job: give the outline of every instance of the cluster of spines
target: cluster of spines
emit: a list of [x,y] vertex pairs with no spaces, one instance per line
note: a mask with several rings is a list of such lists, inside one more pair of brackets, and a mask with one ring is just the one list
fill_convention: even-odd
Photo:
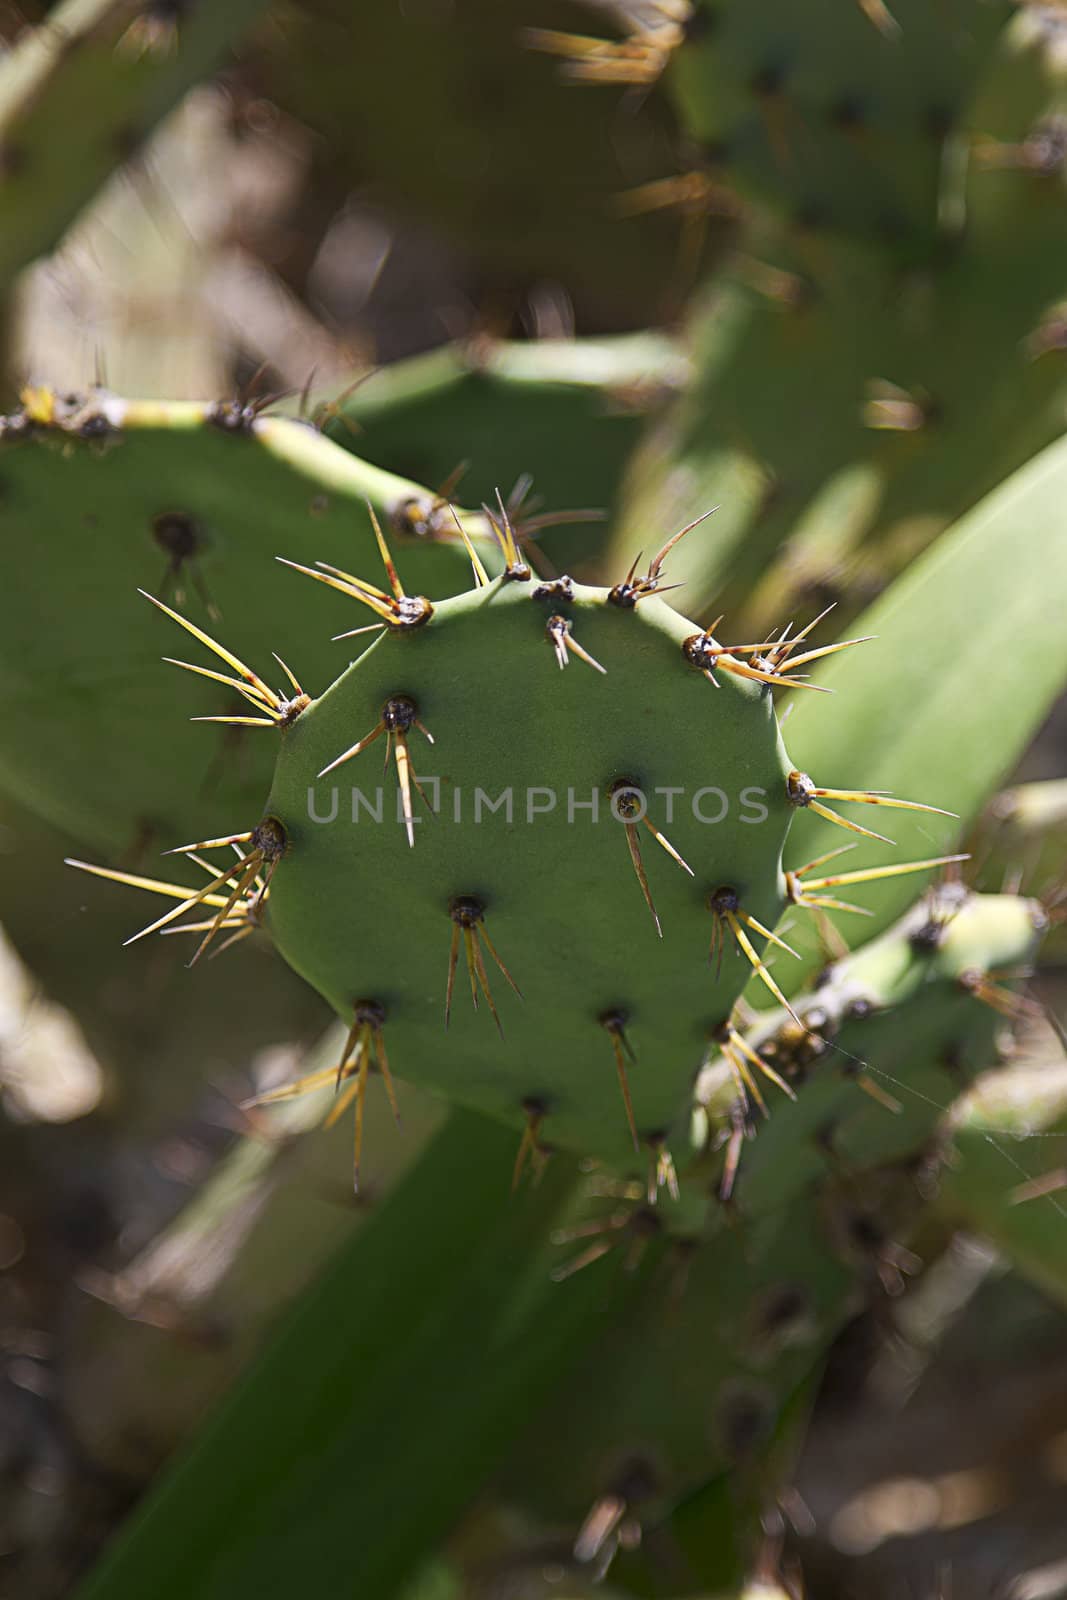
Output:
[[529,47],[558,58],[563,62],[562,72],[577,83],[627,86],[647,89],[654,85],[662,75],[674,53],[685,41],[687,27],[695,13],[689,0],[655,0],[647,10],[652,12],[652,20],[636,20],[622,40],[612,40],[551,30],[527,29],[524,37]]
[[352,1104],[355,1108],[353,1175],[354,1190],[359,1191],[362,1153],[365,1099],[369,1074],[374,1069],[382,1078],[391,1110],[399,1130],[401,1122],[396,1092],[389,1066],[384,1036],[385,1008],[378,1000],[361,999],[354,1002],[352,1023],[337,1066],[318,1070],[292,1082],[262,1093],[244,1102],[243,1110],[281,1102],[326,1088],[332,1083],[337,1095],[323,1125],[330,1128],[340,1119]]

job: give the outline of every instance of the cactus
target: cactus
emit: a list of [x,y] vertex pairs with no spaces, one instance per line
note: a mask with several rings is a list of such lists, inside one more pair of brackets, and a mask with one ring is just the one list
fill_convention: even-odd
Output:
[[690,140],[715,179],[724,178],[797,222],[798,226],[880,239],[907,261],[936,238],[944,221],[946,161],[966,111],[994,56],[1012,4],[971,0],[951,16],[934,12],[919,0],[905,0],[891,10],[878,0],[853,0],[848,6],[817,0],[802,10],[778,0],[755,11],[738,0],[653,0],[654,20],[640,19],[628,39],[615,43],[555,32],[532,32],[530,45],[563,59],[566,76],[588,84],[644,83],[663,74]]
[[[689,339],[514,346],[478,336],[316,403],[235,399],[200,405],[71,396],[32,381],[0,428],[0,494],[19,549],[2,607],[2,788],[74,835],[65,903],[120,893],[133,973],[181,948],[189,996],[222,987],[226,1047],[292,1004],[269,972],[267,944],[341,1024],[287,1082],[249,1084],[247,1138],[157,1250],[96,1281],[133,1312],[165,1277],[167,1253],[239,1233],[273,1162],[258,1133],[308,1130],[307,1161],[335,1163],[311,1129],[346,1121],[354,1187],[365,1204],[371,1144],[392,1164],[405,1100],[440,1131],[294,1308],[276,1340],[88,1579],[86,1598],[236,1594],[472,1592],[539,1592],[547,1555],[574,1589],[653,1597],[774,1593],[779,1573],[760,1518],[786,1484],[836,1336],[859,1310],[897,1293],[961,1222],[1002,1241],[1025,1271],[1062,1294],[1054,1235],[1027,1199],[1065,1182],[1054,1152],[1006,1198],[982,1159],[1005,1128],[1059,1129],[1062,1085],[985,1077],[1011,1033],[1032,1034],[1043,1013],[1024,985],[1062,913],[1060,885],[984,878],[957,844],[1010,774],[1067,678],[1059,317],[1063,151],[1055,74],[1033,9],[990,0],[943,12],[912,0],[809,0],[797,7],[628,0],[629,34],[609,43],[543,29],[510,42],[530,83],[558,64],[582,84],[663,86],[704,166],[624,199],[633,219],[668,203],[729,218],[737,245]],[[292,52],[266,45],[260,70],[302,105],[340,151],[353,125],[345,60],[316,65],[331,29],[288,7]],[[424,118],[445,104],[460,33],[450,29],[430,80],[416,51],[408,85]],[[608,539],[561,531],[565,504],[613,508]],[[641,409],[671,390],[623,473]],[[489,254],[522,249],[501,210]],[[834,623],[814,593],[828,577],[844,591]],[[292,1250],[292,1218],[257,1243]],[[391,50],[417,25],[382,23]],[[532,471],[546,514],[522,492]]]
[[[213,739],[173,715],[225,715],[242,703],[233,690],[205,679],[196,693],[154,668],[161,654],[174,653],[181,635],[163,636],[138,588],[213,628],[217,618],[233,619],[233,646],[266,671],[272,649],[288,650],[300,681],[315,689],[336,671],[337,647],[329,644],[329,605],[310,585],[294,591],[272,559],[275,553],[351,566],[355,541],[369,538],[365,502],[400,521],[420,506],[430,536],[413,537],[408,561],[414,578],[433,587],[468,567],[460,531],[433,493],[356,459],[297,420],[263,414],[263,403],[240,398],[213,405],[126,402],[103,394],[60,399],[47,390],[27,390],[22,408],[0,424],[0,462],[7,529],[14,546],[40,554],[11,570],[1,654],[3,691],[10,708],[0,751],[3,788],[84,842],[135,855],[148,838],[164,839],[184,827],[217,829],[234,810],[260,803],[272,766],[237,727],[219,728]],[[256,600],[245,605],[250,561],[255,561]],[[486,528],[484,515],[464,516],[475,538]],[[75,792],[68,779],[73,762],[84,775]],[[190,772],[198,774],[192,795],[181,796]],[[286,675],[275,662],[272,673],[282,685]]]
[[[473,542],[459,545],[471,587],[443,598],[415,592],[372,509],[382,580],[298,561],[286,581],[333,592],[334,627],[373,641],[318,699],[281,697],[225,646],[173,607],[152,620],[194,635],[196,676],[223,664],[277,764],[269,795],[233,832],[178,846],[173,882],[73,863],[163,896],[166,907],[141,933],[189,927],[201,952],[267,925],[284,957],[324,995],[349,1029],[336,1062],[256,1099],[259,1106],[335,1086],[331,1120],[353,1110],[357,1185],[369,1083],[395,1111],[394,1073],[453,1102],[466,1132],[473,1112],[505,1125],[484,1136],[498,1166],[507,1140],[512,1185],[547,1192],[572,1254],[551,1264],[541,1219],[537,1293],[525,1258],[492,1270],[501,1312],[526,1330],[563,1317],[551,1391],[568,1417],[589,1413],[566,1473],[553,1461],[543,1483],[532,1467],[547,1447],[520,1433],[518,1469],[503,1464],[509,1438],[532,1422],[530,1409],[483,1416],[494,1442],[471,1472],[501,1461],[500,1493],[533,1527],[568,1528],[585,1567],[617,1554],[616,1577],[636,1593],[682,1593],[744,1577],[759,1499],[782,1471],[829,1339],[870,1286],[899,1278],[906,1237],[939,1156],[940,1115],[956,1087],[991,1061],[997,1027],[1028,1014],[1012,985],[1048,922],[1037,902],[975,895],[950,882],[792,1002],[782,986],[793,930],[774,931],[781,916],[853,915],[853,893],[960,861],[953,855],[859,867],[809,852],[815,832],[804,818],[804,864],[781,867],[796,812],[814,813],[821,828],[884,839],[865,819],[936,817],[929,803],[813,780],[787,755],[773,696],[792,687],[801,729],[825,697],[806,669],[841,675],[862,639],[815,643],[815,618],[798,630],[741,646],[688,619],[665,601],[677,551],[701,529],[678,530],[651,559],[599,587],[532,575],[505,509],[487,513],[500,575],[491,578]],[[969,682],[976,619],[1005,598],[992,573],[1005,528],[1030,523],[1061,477],[1058,446],[965,524],[886,606],[879,649],[899,652],[905,682],[907,639],[951,595],[971,594],[952,682]],[[1064,668],[1042,631],[1003,672],[1001,693],[1014,695],[1022,740]],[[588,1311],[542,1300],[551,1279],[580,1282],[599,1259],[593,1281],[611,1286],[616,1347],[586,1366]],[[752,1320],[785,1280],[797,1288],[804,1329],[761,1363],[751,1350]],[[633,1520],[667,1531],[686,1551],[687,1577],[679,1588],[624,1546]],[[202,1542],[192,1586],[212,1594],[242,1543],[231,1524]],[[687,1523],[687,1507],[724,1494],[731,1535],[710,1553]],[[922,771],[928,727],[909,704],[914,733],[883,718],[872,732]],[[707,1423],[736,1396],[749,1431],[741,1453],[709,1447]],[[576,1159],[595,1158],[627,1201],[588,1211]],[[1058,548],[1037,516],[1033,548],[1046,550],[1050,588],[1025,602],[1032,620],[1062,591]],[[998,751],[957,777],[954,798],[973,811],[1005,756]],[[98,1594],[159,1559],[153,1535],[102,1572]],[[426,1325],[465,1329],[471,1307],[450,1281]],[[321,1499],[322,1479],[292,1487],[286,1460],[273,1460],[271,1494]],[[782,1008],[749,1027],[739,996],[749,979]],[[717,799],[714,829],[697,808],[659,809],[672,788]],[[240,1457],[257,1402],[209,1448]],[[868,710],[896,686],[884,670],[856,675]],[[677,1325],[661,1314],[679,1258],[688,1268]],[[657,1468],[623,1495],[617,1462],[634,1454]],[[275,1575],[285,1569],[256,1512],[247,1528]],[[401,1556],[385,1541],[375,1558],[383,1585]],[[283,1562],[305,1561],[304,1533],[292,1539]],[[350,1402],[363,1428],[371,1414],[362,1390]],[[452,1400],[474,1419],[474,1398],[457,1387]],[[158,1515],[177,1529],[166,1491]],[[632,1309],[635,1282],[654,1287]],[[454,1517],[464,1478],[448,1489]],[[240,1473],[228,1504],[244,1504]]]
[[[801,271],[794,250],[775,251],[775,269],[802,297],[797,305],[762,304],[747,284],[734,281],[735,322],[732,328],[721,305],[698,334],[703,375],[641,449],[626,518],[616,533],[616,559],[624,560],[639,547],[651,508],[682,520],[728,485],[725,515],[704,544],[687,552],[679,573],[691,584],[697,605],[717,604],[758,630],[793,604],[875,593],[912,557],[1009,473],[1059,434],[1063,387],[1058,361],[1037,349],[1049,310],[1066,286],[1056,263],[1063,257],[1052,216],[1043,215],[1026,258],[1035,264],[1029,281],[1012,274],[1015,305],[1004,305],[1005,267],[997,251],[977,237],[929,271],[902,282],[866,246],[829,243],[816,277]],[[951,345],[936,335],[949,319],[976,332]],[[767,373],[775,373],[773,406],[767,402]],[[814,299],[802,303],[809,281]]]
[[[193,921],[203,947],[267,922],[283,955],[323,993],[350,1029],[337,1063],[261,1098],[269,1102],[337,1085],[336,1114],[354,1107],[357,1182],[369,1078],[389,1103],[395,1073],[503,1124],[512,1184],[557,1176],[567,1254],[555,1251],[554,1278],[615,1284],[612,1347],[583,1366],[584,1312],[552,1386],[563,1415],[586,1417],[566,1473],[548,1452],[552,1407],[506,1463],[505,1434],[494,1433],[500,1495],[530,1529],[569,1530],[585,1571],[616,1555],[615,1579],[636,1593],[692,1593],[687,1584],[741,1582],[750,1555],[756,1508],[786,1462],[829,1339],[870,1286],[900,1276],[904,1240],[941,1155],[941,1107],[992,1058],[997,1027],[1027,1013],[1010,976],[1030,960],[1047,918],[1035,902],[972,895],[951,882],[792,1002],[783,989],[780,914],[821,916],[852,900],[855,888],[931,871],[947,857],[866,867],[818,857],[782,872],[781,857],[795,812],[817,809],[821,826],[873,833],[856,815],[916,817],[930,806],[812,781],[786,755],[773,697],[790,684],[799,702],[823,702],[804,669],[863,656],[847,639],[816,645],[812,628],[741,647],[699,628],[665,602],[676,554],[700,529],[681,529],[647,564],[600,588],[531,575],[506,513],[491,518],[502,573],[491,580],[472,543],[464,553],[473,586],[445,599],[413,593],[382,529],[374,528],[387,582],[295,563],[333,597],[336,627],[370,613],[373,641],[323,696],[297,707],[279,736],[270,690],[209,634],[197,630],[195,667],[221,655],[266,729],[252,734],[277,750],[271,793],[239,832],[178,847],[187,856],[234,846],[241,859],[195,882],[179,865],[158,927]],[[908,638],[969,574],[975,608],[954,625],[968,635],[999,594],[986,571],[1006,527],[1037,521],[1035,549],[1049,536],[1035,510],[1060,480],[1056,448],[916,572],[907,600],[884,618],[882,648],[897,650],[906,682]],[[762,788],[762,822],[705,831],[696,813],[639,814],[667,771],[683,790],[715,775],[699,756],[710,744],[723,786]],[[1063,662],[1023,652],[1002,686],[1027,707],[1015,737],[1040,716]],[[625,1544],[634,1518],[685,1548],[688,1577],[676,1589]],[[752,1321],[785,1281],[797,1289],[797,1338],[774,1331],[766,1360],[752,1352]],[[756,1435],[737,1456],[709,1449],[707,1424],[735,1396]],[[573,825],[560,805],[526,825],[525,793],[556,790],[608,810],[601,825]],[[597,1157],[628,1199],[592,1205],[575,1185],[574,1157]],[[194,1584],[209,1594],[231,1558],[232,1522],[204,1542]],[[148,1534],[102,1572],[100,1594],[157,1558]],[[737,999],[748,978],[772,993],[781,1009],[750,1026]],[[618,1461],[655,1460],[654,1486],[619,1495]],[[998,766],[977,764],[952,795],[972,811]],[[921,726],[891,734],[918,770],[927,765]],[[527,1262],[506,1289],[538,1323],[546,1306],[524,1288]],[[145,1527],[180,1526],[167,1492]],[[731,1537],[702,1545],[714,1501]],[[432,1320],[460,1316],[450,1283]],[[461,826],[477,788],[484,792],[480,825]],[[275,1461],[272,1494],[289,1495],[287,1463]],[[509,786],[520,815],[489,809]],[[683,1283],[677,1319],[667,1312],[675,1279]],[[689,1133],[694,1078],[700,1064],[696,1128]],[[215,1449],[242,1453],[225,1428]],[[382,1545],[383,1577],[398,1553]],[[285,1560],[303,1561],[301,1535]],[[346,786],[343,818],[331,791]]]
[[[701,1020],[685,1006],[691,982],[674,945],[689,946],[699,971],[717,919],[706,903],[719,886],[737,883],[743,897],[733,929],[748,946],[777,917],[776,860],[789,815],[783,762],[768,698],[725,670],[718,695],[686,663],[682,646],[699,631],[650,595],[638,605],[612,606],[608,591],[518,578],[435,603],[431,619],[409,637],[392,630],[293,728],[265,810],[284,825],[287,857],[272,889],[272,922],[287,958],[344,1013],[359,996],[380,996],[395,1059],[408,1056],[415,1074],[485,1110],[536,1126],[536,1137],[611,1158],[641,1136],[666,1135],[684,1104]],[[433,756],[448,774],[436,827],[421,826],[416,850],[409,802],[407,829],[321,828],[314,821],[332,809],[320,785],[309,823],[308,789],[354,752],[352,733],[381,715],[395,742],[399,775],[425,767],[406,731],[413,723],[436,741]],[[768,825],[744,828],[744,813],[721,830],[713,857],[696,855],[700,825],[691,815],[670,826],[652,795],[658,779],[696,789],[698,774],[673,726],[632,725],[636,706],[670,703],[719,747],[722,784],[744,783],[767,794]],[[439,981],[450,951],[447,989],[451,992],[461,947],[506,1046],[455,1001],[450,1037],[443,1039]],[[597,922],[578,934],[550,900],[542,923],[534,893],[546,860],[579,901],[596,895]],[[354,972],[348,951],[367,948],[370,925],[398,891],[427,937],[417,943],[399,919],[363,972]],[[712,985],[704,1004],[727,1013],[745,957],[731,949],[723,961],[723,996]],[[337,921],[323,918],[322,883],[341,874],[361,883],[360,899],[340,897]],[[601,1091],[617,1060],[627,1118],[605,1119]],[[611,830],[591,847],[578,805],[604,807]],[[663,849],[641,853],[637,825],[609,814],[625,815],[628,795]],[[539,737],[539,679],[554,698],[551,747]],[[500,662],[505,674],[491,708],[484,705],[479,672]],[[625,1057],[655,1050],[655,1071],[627,1070]],[[504,1003],[501,979],[526,995],[526,1004]],[[463,826],[462,806],[477,807],[480,790],[486,807]],[[616,949],[608,930],[629,924],[631,932]],[[672,941],[656,941],[662,918],[672,926]],[[687,853],[701,862],[695,893]],[[493,870],[506,850],[508,872]]]
[[1010,6],[974,1],[950,17],[914,0],[881,7],[872,26],[871,7],[827,1],[799,11],[785,0],[754,10],[737,0],[715,5],[697,0],[683,46],[672,63],[670,87],[690,134],[716,169],[805,224],[882,238],[906,255],[936,234],[944,194],[946,145],[990,61]]

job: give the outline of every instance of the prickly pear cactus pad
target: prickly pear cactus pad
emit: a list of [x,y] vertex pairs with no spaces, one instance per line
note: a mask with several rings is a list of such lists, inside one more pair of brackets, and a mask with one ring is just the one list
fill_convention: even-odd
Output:
[[[469,568],[458,526],[423,488],[362,462],[299,421],[261,413],[261,403],[138,403],[100,394],[62,398],[40,388],[26,391],[21,409],[0,422],[0,507],[9,559],[0,602],[0,684],[7,709],[0,733],[0,786],[87,844],[131,855],[149,839],[167,841],[224,826],[229,816],[262,803],[275,756],[238,724],[193,726],[189,717],[233,714],[243,702],[230,685],[160,667],[161,656],[190,657],[208,667],[212,659],[136,592],[142,589],[195,626],[221,632],[244,659],[282,685],[287,680],[270,653],[277,650],[307,690],[318,691],[345,665],[345,646],[330,639],[343,625],[345,606],[313,585],[295,583],[272,558],[279,553],[351,566],[373,544],[367,502],[387,520],[412,507],[424,507],[424,534],[403,547],[411,578],[431,587],[454,585]],[[476,539],[487,528],[483,515],[460,514]]]
[[[825,1347],[860,1300],[854,1267],[837,1248],[825,1220],[825,1197],[811,1189],[759,1227],[725,1227],[713,1237],[691,1237],[667,1248],[650,1237],[639,1267],[640,1291],[624,1315],[617,1315],[566,1384],[520,1441],[499,1485],[502,1498],[520,1515],[531,1551],[553,1537],[573,1549],[577,1570],[588,1574],[613,1562],[612,1578],[630,1574],[642,1534],[654,1580],[635,1591],[659,1596],[733,1593],[753,1553],[759,1478],[777,1477],[803,1411]],[[675,1546],[673,1516],[688,1497],[725,1476],[724,1507],[693,1571],[677,1551],[677,1572],[656,1571],[664,1540]],[[561,1430],[571,1442],[563,1460],[557,1447]]]
[[[633,1144],[665,1140],[684,1108],[708,1026],[724,1017],[752,969],[726,921],[734,916],[741,940],[760,949],[781,908],[780,853],[791,814],[785,786],[789,765],[779,737],[770,688],[723,670],[717,691],[687,659],[683,646],[701,631],[654,596],[619,606],[607,590],[530,578],[493,583],[439,603],[421,626],[389,630],[289,729],[266,810],[284,829],[285,850],[271,889],[271,924],[283,954],[343,1015],[376,1006],[395,1070],[472,1106],[536,1128],[536,1140],[624,1161]],[[417,776],[438,814],[416,809],[409,829],[398,815],[398,780],[413,792]],[[379,753],[387,739],[395,746],[396,772],[383,780]],[[386,738],[337,767],[338,759],[377,730]],[[446,1032],[445,983],[455,988]],[[709,950],[724,928],[727,935],[709,967]],[[632,1100],[632,1127],[616,1076]]]
[[946,140],[990,57],[1011,6],[979,0],[945,8],[919,0],[808,0],[801,6],[789,0],[753,5],[744,0],[700,0],[692,9],[687,42],[672,59],[670,83],[694,138],[737,182],[762,195],[787,198],[796,217],[893,240],[935,233],[945,181]]

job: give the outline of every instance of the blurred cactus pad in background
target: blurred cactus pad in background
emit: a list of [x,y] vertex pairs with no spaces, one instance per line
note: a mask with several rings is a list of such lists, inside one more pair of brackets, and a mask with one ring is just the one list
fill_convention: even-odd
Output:
[[364,1600],[971,1600],[1067,1595],[1067,6],[1050,0],[383,0],[0,0],[0,1595],[5,1600],[276,1600],[299,1593]]

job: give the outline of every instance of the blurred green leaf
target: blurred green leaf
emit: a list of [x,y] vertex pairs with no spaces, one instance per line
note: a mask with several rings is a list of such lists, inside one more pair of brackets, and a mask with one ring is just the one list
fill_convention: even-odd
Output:
[[556,1155],[538,1187],[508,1198],[515,1143],[513,1132],[468,1113],[454,1113],[415,1171],[305,1297],[269,1350],[183,1460],[170,1472],[83,1590],[83,1600],[117,1600],[121,1596],[209,1600],[354,1593],[385,1600],[411,1578],[485,1481],[518,1429],[531,1418],[566,1366],[597,1333],[612,1267],[591,1269],[562,1284],[551,1282],[544,1244],[577,1179],[577,1166]]

